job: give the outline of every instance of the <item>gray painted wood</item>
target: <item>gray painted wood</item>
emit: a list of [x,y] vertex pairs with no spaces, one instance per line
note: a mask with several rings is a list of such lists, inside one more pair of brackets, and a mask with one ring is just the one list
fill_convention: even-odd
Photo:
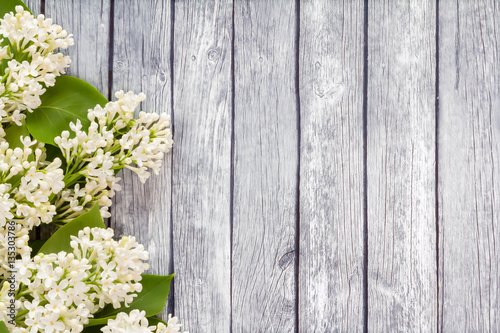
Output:
[[294,330],[296,313],[295,248],[298,178],[298,107],[296,97],[296,28],[297,14],[295,1],[236,1],[234,12],[235,29],[234,50],[235,105],[234,124],[234,168],[232,286],[232,320],[233,332],[290,332]]
[[488,1],[472,2],[441,1],[439,11],[439,196],[439,292],[439,325],[442,332],[496,332],[500,331],[500,251],[497,243],[500,239],[499,213],[500,205],[500,168],[500,92],[498,32],[500,28],[500,14],[498,6]]
[[232,115],[231,72],[232,0],[201,2],[194,0],[175,2],[174,67],[173,93],[175,122],[172,187],[173,232],[174,236],[173,248],[176,275],[175,280],[175,312],[182,320],[183,328],[192,332],[229,332],[231,315],[230,285],[231,281],[231,205],[231,125]]
[[[139,0],[132,1],[114,1],[113,76],[112,91],[123,90],[132,90],[137,93],[144,92],[148,99],[142,103],[141,109],[148,112],[164,112],[171,113],[171,74],[170,61],[171,39],[171,5],[169,1],[147,2]],[[136,175],[130,172],[121,172],[122,182],[122,190],[115,197],[110,224],[115,230],[115,235],[134,235],[139,243],[144,244],[150,255],[150,273],[161,274],[172,274],[173,266],[171,260],[171,230],[170,226],[171,204],[171,154],[166,154],[160,174],[153,176],[143,185]],[[166,309],[162,315],[166,319]]]
[[[295,1],[242,1],[220,0],[215,2],[177,1],[174,7],[171,1],[115,1],[113,10],[110,0],[76,1],[46,0],[44,9],[39,0],[26,1],[35,14],[43,12],[75,36],[70,73],[95,84],[107,97],[110,79],[114,90],[144,91],[149,97],[142,107],[145,111],[175,113],[174,152],[166,157],[163,171],[143,185],[133,173],[123,173],[123,191],[117,195],[110,222],[117,235],[135,235],[150,251],[152,273],[165,274],[177,271],[169,306],[191,332],[307,331],[361,331],[367,318],[368,331],[500,331],[500,257],[497,248],[500,198],[495,191],[499,186],[500,130],[497,30],[499,7],[484,0],[474,2],[439,1],[439,40],[436,40],[436,1],[370,1],[368,11],[367,123],[363,124],[363,55],[364,1],[358,0],[331,7],[324,1],[302,1],[299,9]],[[368,230],[363,230],[363,125],[367,128],[367,180]],[[368,300],[363,300],[363,231],[368,233]],[[439,110],[436,142],[436,41],[439,46]],[[363,304],[368,301],[368,318],[363,317]],[[113,12],[113,41],[109,40]],[[234,73],[231,65],[234,44]],[[113,60],[109,69],[110,46]]]
[[368,329],[375,332],[402,332],[431,331],[436,329],[437,311],[435,172],[435,118],[436,16],[435,1],[408,1],[370,2],[368,10],[368,71],[367,94],[367,175],[368,229]]
[[[41,2],[41,0],[25,0],[24,2],[26,5],[31,11],[35,16],[35,17],[42,13]],[[55,22],[56,24],[58,23],[56,22]]]
[[364,8],[363,1],[348,2],[343,6],[333,6],[321,1],[300,2],[300,51],[299,55],[300,81],[301,140],[300,173],[300,229],[299,318],[300,332],[360,332],[363,328],[363,106],[363,42]]

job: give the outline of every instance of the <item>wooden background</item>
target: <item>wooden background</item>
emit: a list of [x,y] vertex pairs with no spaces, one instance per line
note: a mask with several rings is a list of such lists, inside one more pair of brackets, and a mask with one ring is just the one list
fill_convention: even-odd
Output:
[[500,242],[500,129],[500,51],[497,35],[500,30],[500,3],[486,0],[363,1],[221,0],[202,1],[98,0],[29,0],[34,13],[43,13],[75,35],[70,74],[88,80],[109,98],[118,89],[142,91],[149,96],[142,109],[173,114],[175,148],[166,158],[163,172],[143,185],[131,173],[123,173],[123,190],[116,198],[110,223],[120,235],[133,234],[149,248],[153,273],[177,273],[168,305],[190,332],[500,332]]

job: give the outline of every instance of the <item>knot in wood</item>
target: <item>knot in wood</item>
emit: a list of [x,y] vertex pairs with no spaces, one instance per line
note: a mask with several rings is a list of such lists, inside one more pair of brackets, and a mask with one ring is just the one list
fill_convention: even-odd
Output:
[[120,61],[117,61],[116,64],[115,68],[118,70],[123,70],[125,66],[124,62]]
[[219,58],[219,54],[220,52],[216,49],[211,49],[208,53],[208,59],[211,61],[216,62]]
[[282,270],[284,270],[286,269],[294,262],[295,258],[295,251],[293,250],[284,254],[279,260],[279,265]]

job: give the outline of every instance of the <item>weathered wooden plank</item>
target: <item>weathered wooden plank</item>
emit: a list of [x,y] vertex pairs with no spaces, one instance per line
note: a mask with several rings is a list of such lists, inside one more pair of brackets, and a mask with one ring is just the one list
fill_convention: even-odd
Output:
[[296,96],[296,34],[297,10],[295,1],[236,1],[234,12],[235,29],[234,50],[235,85],[234,116],[234,161],[233,230],[232,325],[234,331],[249,332],[267,331],[272,332],[292,332],[295,328],[296,306],[295,256],[295,239],[297,212],[298,168],[298,108]]
[[363,51],[364,1],[347,2],[344,6],[332,6],[323,1],[312,1],[300,2],[300,51],[299,55],[300,79],[301,143],[300,158],[300,229],[299,314],[300,332],[354,332],[363,330],[363,140]]
[[[26,5],[31,11],[35,16],[35,17],[42,13],[41,2],[41,0],[24,0],[24,2]],[[56,22],[55,22],[56,24],[58,23]]]
[[[61,50],[62,53],[70,55],[72,62],[66,74],[78,77],[94,85],[104,96],[108,97],[109,42],[110,16],[110,0],[88,1],[80,1],[76,0],[68,1],[46,0],[44,9],[46,17],[51,19],[57,24],[63,27],[69,34],[73,34],[75,43],[74,45],[65,50]],[[56,229],[54,226],[42,226],[40,238],[45,239],[49,238]]]
[[500,238],[500,196],[498,192],[500,185],[500,86],[499,53],[500,9],[497,4],[489,1],[462,2],[442,1],[439,6],[439,170],[439,290],[439,329],[444,332],[500,332],[500,251],[496,244]]
[[173,88],[175,123],[175,141],[172,185],[173,205],[174,260],[176,273],[175,292],[175,312],[182,320],[184,328],[192,332],[229,332],[231,315],[230,285],[231,281],[231,226],[230,222],[231,182],[231,131],[232,93],[231,72],[232,0],[220,0],[212,2],[191,1],[175,2],[174,43],[174,77]]
[[435,0],[421,1],[373,1],[369,3],[368,16],[367,146],[368,254],[368,329],[375,332],[397,332],[430,331],[436,329],[437,311],[436,217],[435,196],[435,113],[436,21]]
[[[112,88],[113,93],[118,90],[132,90],[137,93],[142,91],[149,97],[142,104],[142,110],[149,112],[171,112],[171,68],[170,63],[171,41],[171,1],[152,1],[130,0],[130,1],[114,1],[113,77]],[[171,230],[170,225],[171,205],[171,154],[166,154],[162,170],[159,175],[154,175],[143,185],[138,177],[130,172],[122,172],[122,191],[115,196],[110,223],[117,235],[134,235],[138,241],[144,244],[150,255],[150,273],[167,274],[172,273],[173,265],[171,261]]]

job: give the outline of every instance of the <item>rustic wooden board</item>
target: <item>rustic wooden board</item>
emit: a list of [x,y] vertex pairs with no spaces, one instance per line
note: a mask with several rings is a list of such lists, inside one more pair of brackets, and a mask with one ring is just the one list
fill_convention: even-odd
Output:
[[439,7],[439,195],[439,291],[439,327],[442,332],[495,332],[500,331],[500,251],[496,244],[500,239],[500,196],[498,192],[500,183],[500,92],[498,31],[500,31],[500,14],[498,6],[488,1],[470,2],[441,1]]
[[300,331],[329,332],[358,332],[363,330],[363,174],[363,51],[364,1],[351,1],[342,6],[333,6],[321,1],[307,1],[300,4],[300,51],[299,55],[300,83],[301,139],[300,162],[300,232],[299,317]]
[[[41,0],[25,0],[24,2],[26,5],[31,11],[35,16],[35,17],[42,13],[43,13],[42,8]],[[57,22],[54,23],[58,24]]]
[[236,1],[234,11],[234,77],[235,81],[234,118],[234,172],[232,282],[232,330],[240,332],[292,332],[295,328],[296,308],[295,251],[298,187],[298,106],[296,95],[297,8],[294,1]]
[[209,2],[191,1],[175,2],[174,41],[174,74],[173,91],[175,123],[175,145],[173,158],[172,199],[173,229],[174,237],[173,248],[176,276],[175,281],[175,312],[182,320],[184,329],[194,332],[230,332],[231,306],[230,290],[231,276],[231,171],[232,89],[231,73],[232,0]]
[[429,331],[437,329],[437,285],[435,179],[435,120],[436,16],[435,1],[374,1],[369,3],[368,14],[367,143],[368,265],[368,329],[377,332],[402,332]]
[[[150,251],[151,274],[177,273],[168,306],[191,332],[390,331],[500,331],[500,255],[495,245],[500,236],[498,227],[500,163],[500,85],[497,37],[500,8],[484,0],[474,2],[434,1],[350,1],[334,7],[323,1],[178,1],[102,0],[86,1],[26,0],[35,15],[43,12],[75,37],[75,45],[68,51],[74,60],[69,73],[91,82],[107,97],[118,89],[144,91],[149,97],[141,109],[151,112],[166,112],[174,114],[174,152],[166,156],[162,172],[143,185],[135,174],[123,172],[123,189],[115,199],[110,223],[118,236],[133,235]],[[364,28],[369,32],[365,51]]]
[[[171,40],[171,6],[170,1],[147,2],[139,0],[132,1],[114,1],[112,89],[113,92],[120,90],[132,90],[137,93],[144,92],[148,97],[141,109],[148,112],[164,112],[171,113],[171,68],[170,64]],[[171,228],[171,154],[165,154],[164,166],[159,175],[154,175],[143,185],[138,177],[130,172],[121,172],[122,182],[122,190],[115,197],[110,223],[118,236],[133,235],[140,243],[144,244],[150,255],[150,272],[156,274],[168,274],[173,272]],[[174,299],[170,297],[169,310],[172,311]],[[162,317],[166,317],[166,309]]]

